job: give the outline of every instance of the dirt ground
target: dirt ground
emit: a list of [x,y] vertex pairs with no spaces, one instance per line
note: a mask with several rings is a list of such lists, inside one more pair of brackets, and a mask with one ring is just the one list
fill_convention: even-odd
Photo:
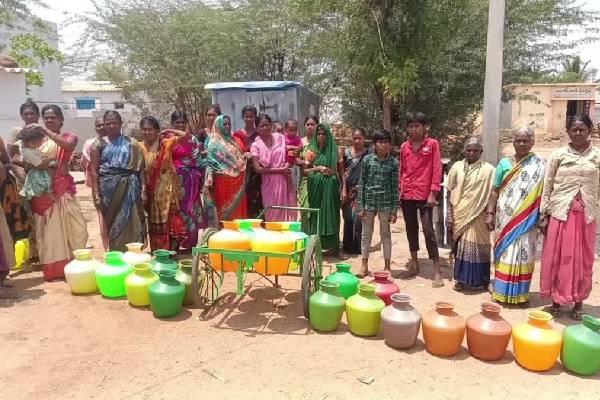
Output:
[[[481,362],[468,354],[465,341],[459,354],[451,358],[438,358],[426,352],[420,334],[417,346],[407,351],[394,350],[384,345],[382,337],[362,338],[350,334],[344,322],[336,333],[324,334],[313,332],[302,315],[298,278],[286,277],[281,280],[282,288],[277,290],[257,275],[248,275],[246,296],[233,296],[235,278],[233,274],[226,275],[225,296],[218,307],[207,313],[199,309],[184,310],[179,316],[169,320],[156,320],[150,311],[129,306],[125,299],[107,300],[98,295],[73,296],[65,282],[45,283],[40,272],[26,271],[15,273],[13,289],[3,291],[0,297],[0,376],[4,377],[0,398],[5,399],[180,399],[191,398],[232,399],[318,399],[389,398],[468,399],[497,397],[525,399],[600,399],[600,376],[581,378],[566,372],[560,364],[547,373],[535,373],[524,370],[515,363],[510,347],[504,358],[494,363]],[[460,294],[451,290],[451,268],[444,268],[445,287],[436,290],[431,287],[432,270],[422,251],[422,275],[407,281],[397,281],[402,291],[414,297],[413,305],[422,312],[432,310],[435,302],[442,300],[455,303],[457,312],[466,317],[479,311],[480,303],[489,300],[489,294],[478,292]],[[88,190],[79,184],[79,198],[89,223],[90,241],[96,255],[100,255],[97,221]],[[402,269],[409,253],[401,219],[393,235],[394,271]],[[592,294],[583,307],[586,313],[600,317],[600,275],[596,272]],[[526,320],[526,311],[516,307],[503,310],[503,316],[513,324]],[[539,284],[536,272],[532,288],[531,308],[540,308],[547,304],[538,297]],[[382,268],[380,246],[376,238],[371,259],[372,270]],[[540,153],[546,155],[556,143],[538,144]],[[572,323],[567,317],[553,323],[558,330]],[[323,274],[328,275],[335,260],[327,259]],[[354,257],[348,259],[357,271],[360,260]],[[370,385],[358,381],[363,377],[373,377]]]

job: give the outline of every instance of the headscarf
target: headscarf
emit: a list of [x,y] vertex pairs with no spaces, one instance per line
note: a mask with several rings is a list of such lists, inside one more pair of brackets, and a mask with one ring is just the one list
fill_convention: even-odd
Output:
[[[313,165],[318,166],[325,166],[333,170],[336,170],[339,156],[338,147],[333,137],[330,126],[324,122],[317,125],[317,126],[308,146],[308,148],[316,155],[313,161]],[[317,139],[319,129],[324,129],[326,136],[326,141],[323,150],[319,147]]]
[[234,177],[238,176],[245,171],[246,161],[244,158],[244,154],[231,134],[226,132],[224,124],[224,119],[229,117],[225,115],[217,116],[210,135],[210,139],[207,151],[207,155],[208,171],[223,174]]

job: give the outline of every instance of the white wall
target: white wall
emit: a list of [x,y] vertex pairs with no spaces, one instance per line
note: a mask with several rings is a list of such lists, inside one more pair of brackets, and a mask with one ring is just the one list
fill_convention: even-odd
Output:
[[88,116],[92,110],[76,110],[76,99],[79,98],[94,98],[96,101],[96,109],[93,111],[106,110],[115,110],[114,103],[119,102],[124,103],[124,109],[116,110],[125,113],[130,113],[135,111],[136,107],[124,101],[121,91],[109,92],[104,92],[100,91],[96,92],[79,92],[63,91],[61,95],[62,108],[77,111],[77,114],[83,116]]
[[25,89],[25,73],[10,73],[0,69],[0,136],[6,141],[13,141],[10,137],[12,129],[23,124],[19,112],[20,105],[26,100]]
[[[54,62],[40,66],[36,69],[43,73],[44,84],[40,87],[34,86],[30,88],[30,92],[28,96],[38,103],[41,108],[44,104],[58,102],[61,98],[61,84],[60,67],[58,63]],[[58,41],[57,24],[45,21],[48,28],[47,32],[41,32],[37,30],[28,21],[15,21],[13,29],[5,26],[0,27],[0,47],[9,45],[11,38],[17,35],[30,33],[37,35],[45,41],[48,45],[54,49],[58,49]]]

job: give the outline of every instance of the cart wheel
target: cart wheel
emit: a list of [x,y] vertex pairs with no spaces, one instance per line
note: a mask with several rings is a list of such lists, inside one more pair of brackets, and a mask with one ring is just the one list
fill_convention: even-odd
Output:
[[[211,307],[219,296],[220,290],[223,280],[223,275],[215,271],[210,267],[208,254],[203,253],[194,257],[194,267],[192,271],[192,291],[197,294],[197,303],[205,307]],[[218,229],[212,228],[208,228],[203,233],[199,242],[199,247],[207,247],[209,237],[218,232]]]
[[320,240],[318,235],[312,235],[309,239],[304,255],[304,258],[302,268],[302,282],[301,287],[303,303],[303,311],[305,318],[309,319],[309,297],[318,289],[318,285],[322,277],[322,254]]

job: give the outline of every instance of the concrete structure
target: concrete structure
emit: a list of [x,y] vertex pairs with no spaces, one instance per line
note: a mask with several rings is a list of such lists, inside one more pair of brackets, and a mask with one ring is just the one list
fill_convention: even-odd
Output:
[[124,100],[121,89],[108,81],[63,81],[61,90],[62,104],[62,109],[72,111],[76,117],[91,116],[94,111],[116,110],[123,113],[130,113],[134,111],[135,107]]
[[516,128],[520,126],[528,125],[540,132],[558,136],[564,132],[568,118],[578,113],[588,114],[596,124],[600,122],[596,113],[596,101],[597,85],[592,83],[573,83],[569,84],[543,84],[517,85],[513,87],[515,98],[506,105],[505,110],[510,117],[510,126],[501,126],[505,129]]
[[6,141],[11,141],[11,135],[13,128],[23,125],[23,123],[20,117],[19,110],[20,105],[26,100],[26,89],[25,74],[28,70],[21,68],[8,68],[0,67],[0,137]]
[[258,82],[226,82],[209,84],[205,85],[205,89],[211,90],[212,103],[220,105],[223,114],[231,116],[234,130],[245,127],[240,110],[246,105],[254,105],[260,113],[267,113],[272,119],[284,122],[289,119],[299,120],[301,127],[304,117],[310,114],[318,114],[319,108],[319,97],[299,83],[291,81],[260,81]]
[[505,11],[505,0],[489,0],[489,10],[487,40],[486,63],[484,90],[483,121],[483,144],[484,148],[483,159],[496,166],[499,158],[500,120],[503,65],[503,54]]
[[[41,38],[53,49],[59,50],[59,37],[57,31],[57,24],[43,20],[46,28],[42,30],[28,21],[21,20],[14,21],[13,26],[0,26],[0,48],[5,47],[6,52],[10,52],[10,42],[13,37],[23,34],[33,34]],[[27,96],[32,99],[42,107],[46,104],[60,102],[61,86],[60,66],[57,62],[53,62],[37,66],[36,69],[42,73],[44,84],[41,86],[34,86],[30,87]]]

